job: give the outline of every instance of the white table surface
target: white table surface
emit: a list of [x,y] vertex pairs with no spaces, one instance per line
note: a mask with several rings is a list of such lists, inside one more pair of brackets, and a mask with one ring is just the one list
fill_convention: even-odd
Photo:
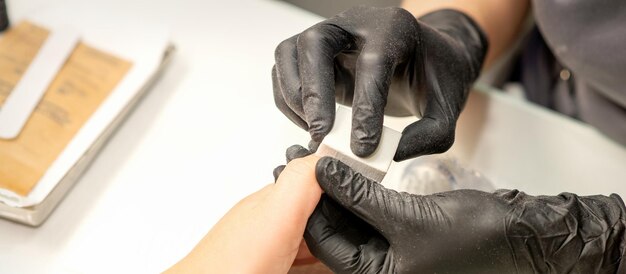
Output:
[[41,12],[52,12],[78,23],[82,17],[95,12],[111,15],[111,20],[121,17],[135,18],[147,25],[168,25],[177,51],[166,73],[111,140],[77,184],[47,221],[40,228],[30,228],[0,219],[0,273],[39,273],[43,272],[78,273],[148,273],[162,271],[185,255],[233,204],[248,194],[273,181],[272,170],[284,161],[284,150],[293,143],[306,144],[307,134],[294,126],[275,108],[272,95],[271,71],[274,49],[278,43],[320,20],[317,16],[278,1],[221,1],[193,0],[186,1],[130,0],[8,0],[9,11],[13,20]]
[[[217,1],[201,0],[92,0],[8,0],[9,10],[13,20],[40,12],[54,12],[76,23],[93,12],[110,14],[112,18],[134,18],[140,23],[169,26],[178,51],[165,74],[107,145],[78,183],[47,221],[38,229],[0,220],[0,273],[150,273],[162,271],[185,255],[225,212],[240,199],[272,181],[272,169],[284,161],[284,149],[294,143],[306,144],[308,135],[289,122],[274,106],[270,73],[275,46],[281,41],[318,22],[320,17],[278,1],[266,0]],[[504,99],[490,99],[493,95],[480,94],[472,97],[474,109],[470,107],[464,116],[453,152],[473,167],[503,182],[503,186],[524,188],[524,181],[536,180],[527,187],[533,192],[555,192],[577,173],[559,176],[572,167],[559,164],[556,154],[580,145],[587,146],[585,158],[574,164],[585,165],[585,161],[595,162],[585,173],[602,172],[613,181],[601,183],[600,193],[625,191],[619,180],[626,158],[623,149],[585,127],[549,113]],[[492,141],[499,138],[515,137],[515,123],[506,123],[509,112],[515,118],[542,125],[535,130],[548,130],[543,135],[556,136],[552,142],[556,144],[565,132],[570,141],[555,151],[546,150],[547,143],[537,140]],[[604,173],[602,162],[606,153],[613,162]],[[536,179],[543,176],[553,183],[549,188]],[[397,127],[411,119],[388,120]],[[576,182],[583,185],[595,177],[590,175]],[[511,151],[525,152],[507,158]],[[524,131],[532,136],[533,128]],[[497,114],[498,118],[485,122]]]

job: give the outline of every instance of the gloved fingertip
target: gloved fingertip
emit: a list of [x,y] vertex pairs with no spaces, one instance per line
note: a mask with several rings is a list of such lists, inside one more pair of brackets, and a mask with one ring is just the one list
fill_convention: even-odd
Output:
[[309,127],[309,132],[312,140],[317,142],[321,143],[327,133],[322,132],[324,131],[317,130],[314,128],[310,126]]
[[317,163],[316,166],[316,175],[318,182],[322,183],[321,182],[326,176],[331,175],[328,173],[332,171],[329,170],[329,166],[333,165],[336,160],[336,159],[333,158],[328,156],[323,156],[325,157],[320,158]]
[[341,172],[347,169],[348,167],[337,159],[331,157],[325,156],[318,160],[316,167],[316,179],[324,191],[328,190],[330,186],[338,184],[342,181],[345,176],[345,172]]
[[285,168],[287,166],[283,165],[281,165],[277,167],[273,170],[273,175],[275,183],[282,172]]
[[394,161],[398,162],[410,159],[421,156],[425,154],[423,150],[419,144],[418,146],[420,138],[416,138],[415,134],[411,132],[410,128],[406,128],[403,132],[394,156]]
[[295,144],[293,145],[289,147],[288,147],[286,152],[289,154],[290,152],[294,152],[302,150],[306,150],[307,149],[302,146],[298,144]]
[[398,148],[394,156],[393,160],[397,162],[403,161],[408,159],[410,158],[405,152],[405,151],[399,148]]
[[308,145],[309,151],[312,151],[310,152],[315,153],[319,147],[321,143],[322,142],[318,142],[316,141],[313,140],[309,141]]
[[300,145],[295,144],[289,147],[286,151],[286,159],[287,163],[288,163],[294,159],[299,158],[301,158],[310,155],[311,153],[309,150]]
[[361,157],[367,157],[374,153],[376,149],[378,144],[376,143],[367,142],[353,141],[350,145],[352,151],[356,156]]
[[[362,117],[358,119],[354,117],[352,124],[352,130],[350,140],[350,146],[353,153],[360,157],[367,157],[374,153],[379,145],[382,133],[382,120],[378,121],[378,119],[363,119]],[[353,114],[353,115],[362,116],[358,114]],[[377,124],[380,122],[379,127]]]
[[324,121],[331,118],[329,117],[327,118],[321,118],[320,117],[318,121],[309,122],[308,124],[309,128],[309,132],[312,140],[321,143],[325,136],[329,133],[332,128],[333,120],[328,121]]

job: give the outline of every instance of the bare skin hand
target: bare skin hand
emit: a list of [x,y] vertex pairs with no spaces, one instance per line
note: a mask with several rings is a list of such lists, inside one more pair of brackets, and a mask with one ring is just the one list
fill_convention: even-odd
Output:
[[[292,160],[283,171],[275,184],[271,184],[245,198],[232,208],[211,230],[186,257],[166,272],[170,273],[286,273],[294,262],[300,248],[306,224],[308,219],[318,202],[322,192],[316,180],[315,173],[315,166],[319,158],[314,155]],[[301,251],[299,256],[307,258],[308,251]]]

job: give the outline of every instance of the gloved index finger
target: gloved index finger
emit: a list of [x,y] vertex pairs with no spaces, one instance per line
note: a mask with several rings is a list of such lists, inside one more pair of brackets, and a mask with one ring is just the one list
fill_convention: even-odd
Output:
[[275,65],[272,72],[275,102],[279,108],[287,117],[306,130],[308,130],[308,126],[304,120],[304,113],[302,103],[301,81],[299,75],[299,71],[297,57],[297,40],[298,36],[296,35],[280,43],[275,50]]
[[350,47],[352,41],[351,35],[336,24],[329,23],[329,20],[338,20],[336,19],[329,19],[306,30],[299,35],[297,43],[298,66],[302,85],[302,97],[304,114],[312,139],[319,142],[331,129],[334,121],[335,103],[334,59],[337,54]]
[[[285,90],[284,84],[282,84],[281,78],[278,74],[276,66],[272,67],[272,74],[273,90],[274,100],[275,104],[280,111],[289,119],[297,125],[303,129],[308,130],[308,125],[303,119],[304,115],[302,110],[301,101],[300,103],[300,114],[296,113],[297,109],[293,109],[287,102],[287,98],[283,93],[284,88]],[[301,98],[301,94],[299,89],[295,91],[299,96]],[[301,99],[297,99],[300,101]]]

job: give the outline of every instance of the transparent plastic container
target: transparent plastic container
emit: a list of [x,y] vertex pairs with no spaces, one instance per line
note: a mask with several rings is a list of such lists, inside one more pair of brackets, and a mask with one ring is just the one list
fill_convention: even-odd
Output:
[[456,159],[449,156],[435,155],[429,155],[416,158],[412,160],[403,170],[397,190],[415,194],[428,194],[461,189],[473,189],[490,192],[496,190],[490,180],[480,173],[474,170],[465,167]]

